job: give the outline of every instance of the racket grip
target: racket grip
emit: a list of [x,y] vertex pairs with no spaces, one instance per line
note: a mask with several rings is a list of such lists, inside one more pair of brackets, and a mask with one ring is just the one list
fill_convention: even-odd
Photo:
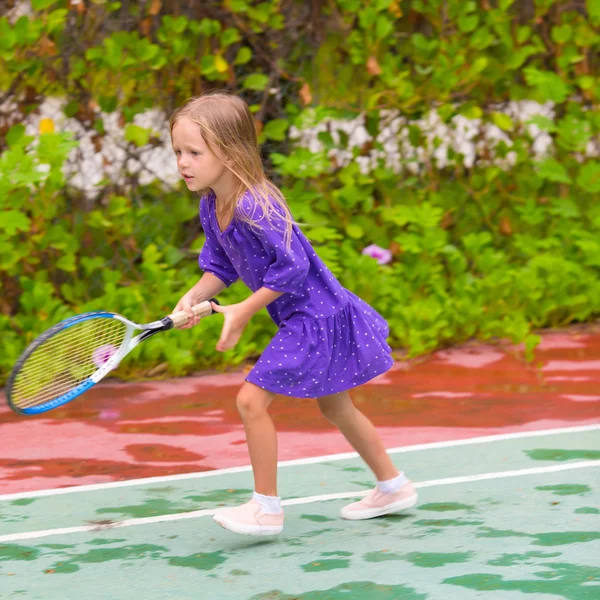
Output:
[[[195,316],[203,318],[212,314],[215,312],[211,306],[211,302],[219,303],[214,298],[209,301],[204,301],[191,307],[192,311]],[[188,314],[184,311],[178,311],[178,312],[170,316],[174,327],[177,328],[186,324],[189,320]]]

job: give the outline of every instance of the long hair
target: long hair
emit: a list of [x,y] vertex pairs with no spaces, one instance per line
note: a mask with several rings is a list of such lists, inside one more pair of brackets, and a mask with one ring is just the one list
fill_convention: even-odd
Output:
[[[204,141],[212,152],[218,149],[226,166],[236,178],[236,187],[232,196],[224,207],[225,214],[235,216],[244,221],[254,228],[258,227],[252,216],[244,211],[236,211],[239,202],[246,192],[249,192],[267,220],[271,223],[277,218],[278,223],[283,221],[284,227],[283,231],[285,243],[289,248],[294,222],[285,198],[279,189],[267,178],[262,164],[255,125],[248,106],[242,99],[236,96],[220,92],[207,94],[189,99],[176,109],[169,121],[171,135],[175,123],[180,119],[186,117],[200,126]],[[200,190],[202,195],[208,194],[209,190]]]

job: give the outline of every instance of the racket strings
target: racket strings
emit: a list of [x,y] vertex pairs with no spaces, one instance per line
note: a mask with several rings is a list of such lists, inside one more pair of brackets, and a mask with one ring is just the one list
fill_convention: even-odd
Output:
[[12,400],[17,407],[24,408],[41,405],[67,393],[86,380],[101,367],[120,347],[126,335],[127,325],[117,319],[102,317],[82,321],[58,332],[43,342],[25,361],[15,379],[12,390]]

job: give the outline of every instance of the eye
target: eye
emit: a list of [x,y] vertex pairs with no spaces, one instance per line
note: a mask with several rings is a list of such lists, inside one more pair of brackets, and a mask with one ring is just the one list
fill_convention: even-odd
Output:
[[174,151],[176,155],[182,154],[181,153],[181,151],[180,150],[176,150]]
[[191,153],[193,156],[197,156],[201,154],[200,153],[196,151],[192,151]]

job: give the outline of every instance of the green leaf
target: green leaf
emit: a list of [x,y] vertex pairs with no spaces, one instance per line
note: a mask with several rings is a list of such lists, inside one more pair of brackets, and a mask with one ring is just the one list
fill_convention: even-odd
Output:
[[509,116],[504,113],[497,112],[493,112],[491,115],[492,122],[498,127],[504,131],[512,131],[514,127],[512,120]]
[[460,106],[458,113],[471,120],[480,119],[483,115],[482,109],[478,106],[471,104],[470,104]]
[[596,27],[600,25],[600,4],[599,0],[586,0],[586,5],[587,11],[591,24]]
[[374,25],[378,15],[375,7],[370,6],[366,5],[359,11],[358,16],[360,25],[364,30],[370,29]]
[[17,124],[10,128],[6,136],[6,141],[9,146],[13,146],[23,139],[25,132],[25,126],[21,124]]
[[118,96],[110,96],[98,95],[98,103],[103,112],[110,113],[115,111],[118,105]]
[[505,62],[506,67],[512,70],[516,69],[521,67],[530,56],[537,54],[541,51],[535,46],[530,44],[514,50],[507,58]]
[[412,97],[414,93],[414,87],[413,83],[407,80],[403,79],[397,82],[396,88],[396,92],[401,99],[407,99]]
[[238,51],[235,59],[233,64],[240,65],[245,64],[251,60],[252,56],[252,52],[249,47],[243,46]]
[[479,22],[479,16],[476,14],[469,15],[462,13],[458,19],[458,26],[460,30],[464,33],[468,33],[474,31],[477,26]]
[[0,213],[0,218],[2,225],[2,230],[6,232],[10,236],[14,236],[19,231],[24,232],[30,230],[30,219],[24,214],[16,210],[8,210]]
[[354,224],[349,224],[346,228],[346,233],[351,237],[355,239],[359,239],[363,237],[364,235],[364,231],[362,227],[358,225]]
[[583,119],[578,118],[572,115],[567,115],[557,123],[557,128],[558,134],[556,141],[559,146],[570,151],[575,151],[584,152],[592,135],[590,123]]
[[562,80],[558,74],[550,71],[543,71],[532,67],[524,68],[525,79],[529,85],[535,87],[538,93],[543,101],[552,101],[560,104],[565,101],[571,90],[570,86]]
[[119,69],[123,58],[123,48],[121,36],[113,35],[113,37],[104,39],[105,52],[101,52],[101,59],[107,63],[112,69]]
[[204,76],[209,76],[213,75],[217,72],[217,68],[215,60],[215,56],[211,54],[205,54],[202,58],[200,63],[201,71]]
[[535,115],[527,121],[527,124],[531,124],[537,126],[540,130],[550,132],[554,132],[558,129],[554,122],[550,119],[542,115]]
[[225,29],[221,35],[221,45],[225,48],[241,40],[241,36],[239,32],[238,29],[233,28]]
[[439,42],[435,39],[430,39],[426,37],[420,33],[416,33],[411,36],[411,43],[419,50],[423,52],[428,53],[432,52],[439,47]]
[[93,273],[99,270],[103,267],[106,262],[105,258],[99,257],[85,257],[85,256],[81,258],[81,263],[87,275],[91,275]]
[[138,42],[134,47],[135,54],[138,60],[145,62],[150,62],[158,54],[161,49],[158,45],[149,43],[147,39],[144,38]]
[[517,41],[520,45],[521,44],[528,40],[532,32],[532,28],[529,25],[525,26],[518,27],[517,32]]
[[342,239],[342,236],[332,227],[323,226],[321,227],[313,227],[309,229],[307,235],[310,240],[315,243],[329,242]]
[[77,268],[74,255],[66,254],[61,257],[55,262],[55,266],[60,269],[67,272],[74,272]]
[[248,76],[245,80],[243,86],[245,89],[249,89],[257,91],[263,91],[266,87],[269,82],[269,77],[263,74],[259,74],[255,73]]
[[[82,58],[72,60],[71,66],[70,77],[74,80],[79,78],[83,76],[87,71],[88,67],[86,63]],[[71,104],[77,101],[72,101],[67,104]]]
[[492,241],[492,237],[490,233],[486,231],[483,231],[479,233],[471,233],[464,235],[462,239],[462,243],[466,250],[474,254],[478,254],[485,246],[489,245]]
[[221,23],[216,20],[204,18],[200,22],[198,30],[202,34],[208,37],[219,34],[221,30]]
[[570,183],[573,182],[565,167],[554,158],[549,157],[542,162],[538,164],[538,172],[539,176],[550,181],[561,183]]
[[577,81],[581,89],[586,90],[590,90],[594,87],[595,83],[595,81],[594,77],[587,75],[583,75],[578,78]]
[[127,141],[132,142],[137,146],[140,147],[147,145],[151,135],[151,130],[138,126],[134,124],[127,124],[125,128],[125,132],[124,136]]
[[47,30],[50,34],[61,26],[65,24],[68,13],[67,9],[60,9],[52,11],[48,16],[47,19]]
[[388,17],[383,15],[379,15],[376,22],[375,31],[376,39],[381,40],[386,39],[394,30],[394,24],[392,20]]
[[410,125],[408,129],[409,129],[409,140],[412,146],[416,148],[422,145],[423,135],[422,129],[414,125]]
[[56,3],[56,0],[31,0],[31,5],[34,10],[39,11],[43,10],[51,6],[51,5]]
[[470,75],[482,73],[488,66],[489,62],[487,57],[479,57],[474,61],[470,71]]
[[498,6],[501,11],[506,12],[515,1],[516,0],[499,0]]
[[564,44],[570,40],[573,32],[572,27],[568,24],[562,24],[564,25],[552,27],[551,36],[552,40],[560,44]]
[[455,106],[449,103],[447,104],[443,104],[437,107],[438,114],[444,123],[448,123],[455,113]]
[[478,27],[473,33],[469,41],[469,46],[475,50],[480,51],[490,47],[496,43],[496,39],[488,27]]
[[267,123],[262,131],[262,136],[266,139],[272,139],[277,141],[281,141],[285,140],[288,127],[289,127],[289,121],[285,119],[275,119],[268,122]]
[[553,198],[551,202],[550,213],[564,219],[577,219],[581,217],[581,213],[577,204],[571,198],[565,197],[567,198]]
[[16,31],[11,25],[6,17],[0,17],[0,51],[5,51],[0,57],[8,60],[14,57],[14,53],[10,50],[18,44],[18,36]]
[[[169,16],[164,16],[164,22],[167,23],[168,18],[168,25],[174,33],[179,34],[183,33],[192,22],[186,17],[182,15],[176,18]],[[202,27],[202,23],[195,22],[198,23],[199,29]]]
[[581,166],[577,180],[577,185],[582,189],[589,193],[595,194],[600,192],[600,161],[589,161]]

